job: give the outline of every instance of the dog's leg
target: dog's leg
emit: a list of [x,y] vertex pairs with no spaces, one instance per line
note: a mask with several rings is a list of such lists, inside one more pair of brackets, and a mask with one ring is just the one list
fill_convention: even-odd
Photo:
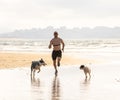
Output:
[[89,71],[89,78],[91,78],[91,75]]
[[32,77],[33,70],[32,65],[31,68],[31,75]]
[[87,78],[87,74],[88,73],[84,72],[85,74],[85,78]]
[[35,73],[36,69],[34,69],[33,74],[33,78],[35,75]]
[[38,74],[40,72],[40,68],[38,68]]
[[87,79],[87,75],[85,75],[86,80]]

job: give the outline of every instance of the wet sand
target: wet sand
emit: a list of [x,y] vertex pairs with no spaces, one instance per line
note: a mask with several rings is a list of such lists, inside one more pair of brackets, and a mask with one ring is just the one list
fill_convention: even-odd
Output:
[[[0,72],[0,100],[107,100],[105,99],[112,100],[119,100],[120,98],[120,94],[119,96],[120,90],[120,74],[119,69],[120,71],[119,63],[114,63],[110,64],[106,63],[107,64],[95,64],[91,66],[92,70],[92,76],[90,80],[89,79],[85,79],[84,76],[83,72],[79,69],[79,67],[71,65],[63,66],[62,66],[58,68],[59,72],[57,77],[55,77],[54,72],[54,68],[52,67],[42,67],[41,71],[40,73],[36,73],[35,77],[31,78],[30,75],[30,68],[26,67],[27,68],[21,68],[1,69]],[[117,64],[116,65],[116,66],[113,65]],[[108,68],[109,65],[109,70]]]
[[[43,58],[49,67],[50,66],[52,65],[51,52],[49,53],[28,53],[12,52],[0,52],[0,68],[9,68],[24,67],[28,67],[30,66],[32,61],[37,60],[41,60],[39,59]],[[63,52],[63,56],[61,61],[62,65],[71,65],[69,64],[74,65],[78,65],[82,64],[95,63],[99,62],[101,60],[91,59],[86,58],[88,57],[84,58],[80,57],[82,56],[78,57],[77,57],[73,54],[64,54]]]
[[[98,58],[98,54],[93,56],[93,54],[85,54],[81,55],[83,54],[64,54],[63,57],[60,68],[59,66],[58,69],[58,75],[56,78],[54,74],[54,69],[52,66],[51,53],[23,53],[1,52],[0,55],[1,59],[0,60],[0,91],[0,100],[107,100],[105,99],[112,100],[120,100],[120,94],[119,96],[120,90],[120,64],[119,60],[120,56],[119,54],[99,54]],[[40,73],[36,73],[34,78],[33,76],[31,79],[30,72],[30,67],[31,61],[35,60],[39,60],[39,58],[41,58],[45,59],[45,60],[48,65],[44,67],[41,67],[41,71]],[[91,67],[92,72],[91,79],[85,79],[84,72],[79,69],[79,65],[84,63],[87,64]]]

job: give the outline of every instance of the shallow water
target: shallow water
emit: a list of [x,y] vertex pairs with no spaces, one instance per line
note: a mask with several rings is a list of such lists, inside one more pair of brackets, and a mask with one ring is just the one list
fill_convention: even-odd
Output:
[[4,69],[0,70],[0,100],[107,100],[105,99],[114,100],[120,100],[120,94],[119,96],[120,90],[120,64],[118,63],[113,63],[109,64],[101,64],[91,65],[92,72],[92,76],[91,79],[86,79],[85,80],[83,71],[79,70],[79,66],[62,66],[58,69],[59,73],[57,77],[55,77],[53,67],[42,67],[40,73],[36,73],[36,76],[32,78],[30,76],[30,68],[26,68]]
[[[79,40],[74,39],[70,39],[66,40],[66,39],[64,40],[65,44],[65,52],[70,53],[76,53],[74,52],[81,53],[93,53],[93,54],[98,52],[99,54],[99,52],[104,53],[120,53],[120,39],[77,39]],[[44,39],[42,40],[38,39],[40,40],[35,39],[31,40],[33,39],[0,39],[0,51],[1,51],[5,52],[3,51],[16,52],[39,52],[37,53],[42,52],[48,52],[52,51],[48,49],[49,41],[51,40],[44,40]]]

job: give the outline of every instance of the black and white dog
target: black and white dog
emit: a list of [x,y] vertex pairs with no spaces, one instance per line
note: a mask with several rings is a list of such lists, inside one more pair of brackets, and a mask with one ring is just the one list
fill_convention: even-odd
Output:
[[33,72],[33,75],[35,75],[35,71],[38,70],[38,74],[40,72],[40,68],[43,64],[43,66],[47,65],[44,61],[42,58],[41,60],[37,61],[32,61],[31,68],[31,77]]

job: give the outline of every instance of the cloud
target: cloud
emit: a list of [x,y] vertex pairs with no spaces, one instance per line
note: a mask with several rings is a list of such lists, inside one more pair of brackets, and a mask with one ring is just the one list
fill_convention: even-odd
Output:
[[68,15],[72,14],[79,15],[86,15],[99,17],[106,16],[120,16],[119,9],[120,11],[120,1],[118,0],[8,0],[3,1],[3,0],[2,1],[1,5],[4,5],[0,7],[2,12],[13,12],[19,15],[28,16],[32,14],[33,16],[36,15],[41,16],[45,14],[48,14],[49,17],[49,13],[51,13],[55,15],[57,13],[58,15],[59,11],[61,15],[61,12],[68,11],[69,14]]
[[[10,29],[20,28],[27,28],[43,26],[50,26],[48,25],[59,26],[59,25],[66,26],[88,26],[106,25],[116,26],[119,25],[120,19],[119,20],[120,15],[119,10],[120,12],[120,1],[118,0],[0,0],[0,17],[1,15],[0,23],[0,27],[4,29],[6,28]],[[111,20],[112,23],[108,22]]]

